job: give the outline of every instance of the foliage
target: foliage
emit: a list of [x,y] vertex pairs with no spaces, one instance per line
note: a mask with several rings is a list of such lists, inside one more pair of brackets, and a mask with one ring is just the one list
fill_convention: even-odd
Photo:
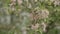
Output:
[[59,34],[58,30],[59,32],[60,30],[59,31],[60,28],[57,27],[60,26],[60,0],[0,0],[0,26],[1,24],[0,29],[0,34],[6,34],[4,33],[9,34]]

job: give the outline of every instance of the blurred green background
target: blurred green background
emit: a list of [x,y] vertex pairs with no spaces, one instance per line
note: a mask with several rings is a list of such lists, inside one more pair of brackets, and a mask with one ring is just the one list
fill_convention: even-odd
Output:
[[60,34],[60,0],[0,0],[0,34]]

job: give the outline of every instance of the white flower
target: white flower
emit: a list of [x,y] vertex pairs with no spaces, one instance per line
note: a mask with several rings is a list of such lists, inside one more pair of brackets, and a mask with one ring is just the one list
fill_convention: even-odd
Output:
[[39,28],[39,24],[38,23],[36,24],[31,26],[31,29],[36,30]]
[[27,12],[23,12],[19,15],[30,17],[30,14]]
[[41,22],[43,23],[41,24],[44,32],[46,32],[46,30],[47,24],[45,22]]
[[17,0],[19,6],[20,5],[22,4],[22,0]]
[[12,7],[11,10],[14,11],[16,10],[15,7]]
[[59,0],[55,0],[54,3],[55,7],[57,5],[60,5],[60,1]]
[[56,0],[51,0],[49,1],[54,2]]
[[36,3],[38,0],[35,0]]
[[16,0],[11,0],[11,3],[9,4],[10,6],[11,7],[16,5]]
[[29,2],[28,8],[32,8],[32,6]]
[[39,17],[43,19],[46,18],[48,18],[49,12],[48,10],[44,9],[42,9],[42,10],[38,12]]

